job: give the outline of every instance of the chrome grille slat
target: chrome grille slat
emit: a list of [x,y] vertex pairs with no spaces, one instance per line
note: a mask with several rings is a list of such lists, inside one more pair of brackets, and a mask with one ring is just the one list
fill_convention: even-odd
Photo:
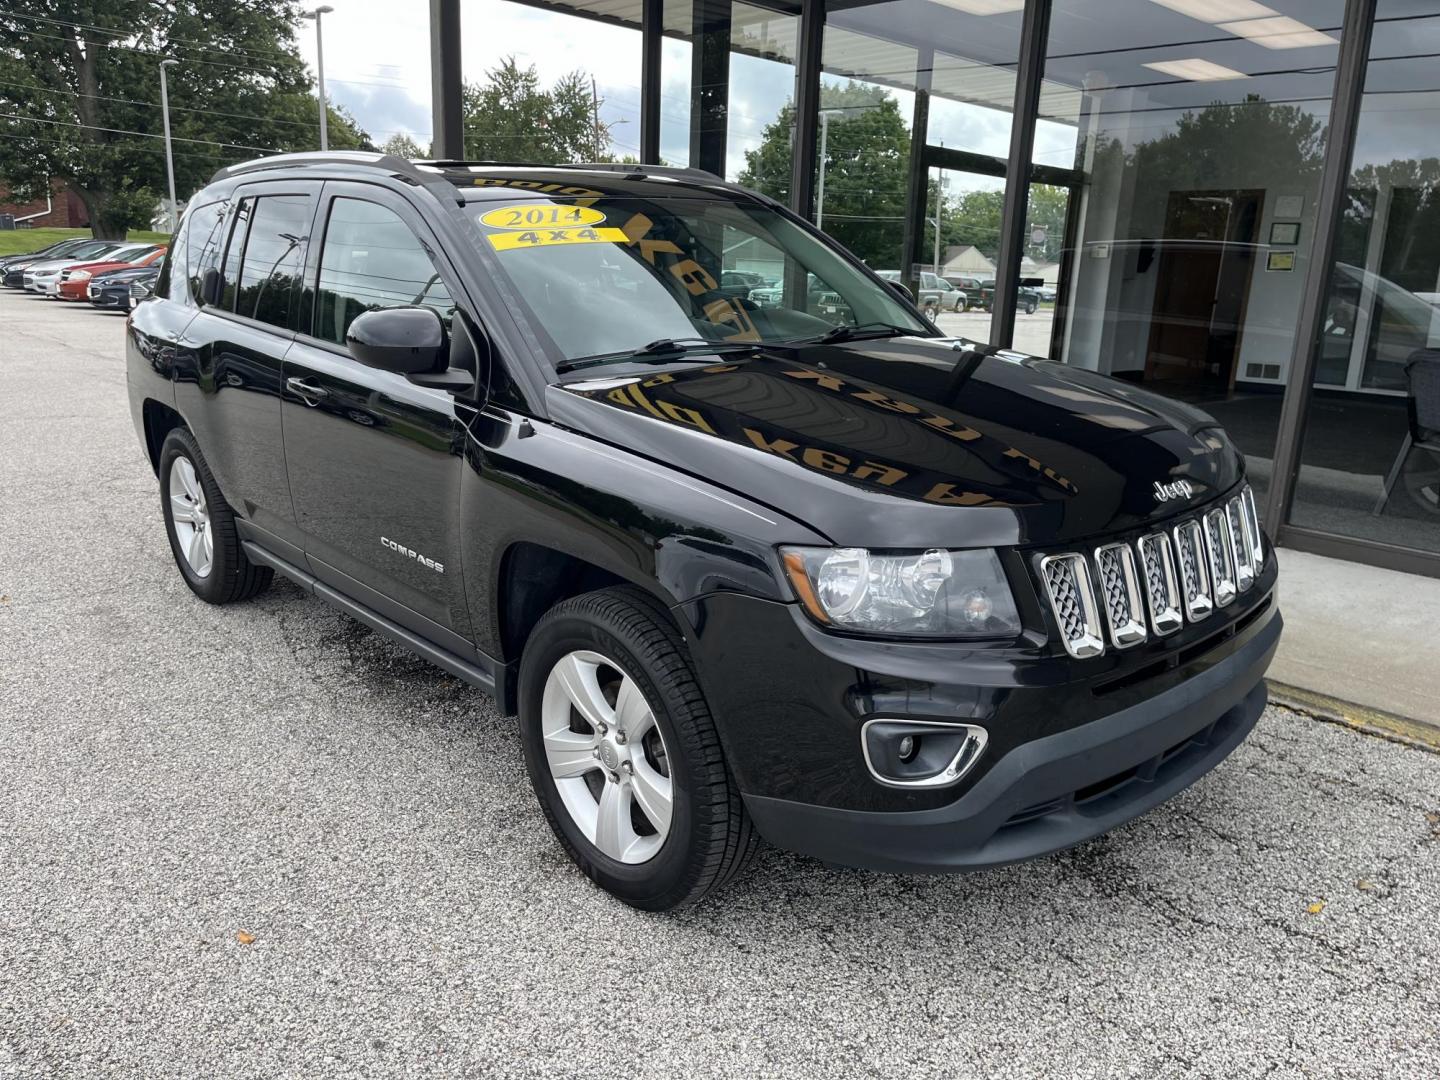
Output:
[[1062,642],[1070,656],[1083,659],[1103,652],[1104,646],[1098,612],[1087,565],[1083,556],[1076,552],[1045,557],[1041,560],[1040,569],[1061,634]]
[[1237,594],[1235,559],[1232,548],[1228,522],[1223,509],[1212,509],[1203,515],[1202,522],[1207,558],[1207,567],[1212,587],[1212,596],[1217,607],[1224,607],[1233,602]]
[[1112,643],[1118,648],[1123,649],[1143,642],[1147,636],[1143,603],[1133,554],[1128,544],[1116,543],[1096,548],[1095,561],[1104,609]]
[[1248,483],[1243,490],[1241,496],[1245,522],[1250,539],[1254,569],[1257,577],[1265,564],[1264,542],[1253,490]]
[[1147,599],[1152,629],[1157,636],[1164,636],[1180,628],[1184,620],[1181,608],[1181,597],[1169,539],[1162,531],[1140,538],[1138,545],[1145,574]]
[[1193,519],[1178,524],[1172,532],[1185,612],[1190,621],[1199,621],[1210,615],[1214,608],[1206,565],[1205,543],[1199,522]]
[[1254,583],[1257,573],[1254,563],[1253,551],[1244,518],[1243,496],[1237,496],[1229,501],[1225,508],[1225,516],[1229,531],[1235,563],[1237,589],[1242,593],[1248,590]]

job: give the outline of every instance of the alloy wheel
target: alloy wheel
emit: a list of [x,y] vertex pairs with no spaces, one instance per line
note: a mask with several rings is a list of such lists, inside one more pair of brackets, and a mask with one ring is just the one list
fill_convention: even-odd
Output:
[[210,516],[203,489],[193,464],[187,457],[181,455],[174,458],[170,471],[168,485],[170,514],[178,547],[192,573],[199,578],[208,577],[214,562],[214,542]]
[[612,660],[594,651],[576,650],[561,657],[547,676],[541,703],[541,731],[547,766],[567,813],[585,838],[607,857],[626,864],[642,864],[657,855],[669,835],[674,807],[674,785],[665,744],[653,711],[637,682]]

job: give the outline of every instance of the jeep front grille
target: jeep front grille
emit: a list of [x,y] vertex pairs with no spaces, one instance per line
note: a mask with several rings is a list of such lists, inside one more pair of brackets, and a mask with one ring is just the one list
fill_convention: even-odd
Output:
[[1041,562],[1041,570],[1066,650],[1075,658],[1084,658],[1100,654],[1104,648],[1100,624],[1086,560],[1082,554],[1074,553],[1045,557]]
[[1081,659],[1104,652],[1106,628],[1111,645],[1121,649],[1140,644],[1152,634],[1159,638],[1177,631],[1186,621],[1198,623],[1254,586],[1263,566],[1263,542],[1253,494],[1248,484],[1237,497],[1200,515],[1181,519],[1168,531],[1161,530],[1140,537],[1132,544],[1120,541],[1095,548],[1092,561],[1078,551],[1049,555],[1040,560],[1040,572],[1062,641],[1069,654]]

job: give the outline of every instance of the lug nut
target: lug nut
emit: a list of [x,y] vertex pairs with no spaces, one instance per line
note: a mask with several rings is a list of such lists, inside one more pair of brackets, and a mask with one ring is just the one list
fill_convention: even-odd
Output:
[[621,768],[626,774],[633,773],[633,764],[627,759],[621,763]]
[[619,774],[611,770],[608,775],[610,782],[618,784],[620,780]]
[[617,729],[615,736],[615,742],[620,745],[624,745],[627,740],[625,733],[621,730]]

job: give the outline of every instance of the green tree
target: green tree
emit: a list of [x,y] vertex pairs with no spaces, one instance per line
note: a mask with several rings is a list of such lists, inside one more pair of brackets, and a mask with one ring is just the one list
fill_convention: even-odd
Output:
[[[370,137],[347,107],[340,105],[330,105],[327,111],[327,140],[329,148],[333,150],[354,150],[375,151],[377,148]],[[310,106],[315,109],[313,101]]]
[[484,83],[467,84],[464,91],[464,139],[466,156],[473,159],[547,164],[604,161],[610,142],[609,124],[598,119],[599,104],[590,77],[578,71],[563,76],[548,90],[541,87],[538,73],[533,65],[521,70],[512,55],[488,72]]
[[387,154],[409,160],[425,159],[431,156],[428,148],[423,148],[408,135],[401,133],[395,133],[380,146],[381,151]]
[[[901,258],[910,138],[896,99],[881,87],[855,82],[821,88],[821,109],[831,112],[826,142],[823,222],[826,231],[876,269],[905,268]],[[738,182],[782,201],[789,200],[794,103],[787,103],[763,132],[760,146],[746,153],[746,164]]]
[[[183,200],[222,166],[267,152],[316,147],[318,119],[311,79],[295,47],[296,7],[292,0],[190,0],[182,5],[163,0],[50,0],[46,4],[8,5],[0,11],[0,180],[22,194],[44,193],[53,177],[64,181],[86,205],[96,236],[115,237],[147,221],[166,185],[159,92],[159,61],[166,56],[179,61],[168,69],[177,192]],[[337,147],[369,143],[352,118],[339,109],[330,111],[330,133]]]

